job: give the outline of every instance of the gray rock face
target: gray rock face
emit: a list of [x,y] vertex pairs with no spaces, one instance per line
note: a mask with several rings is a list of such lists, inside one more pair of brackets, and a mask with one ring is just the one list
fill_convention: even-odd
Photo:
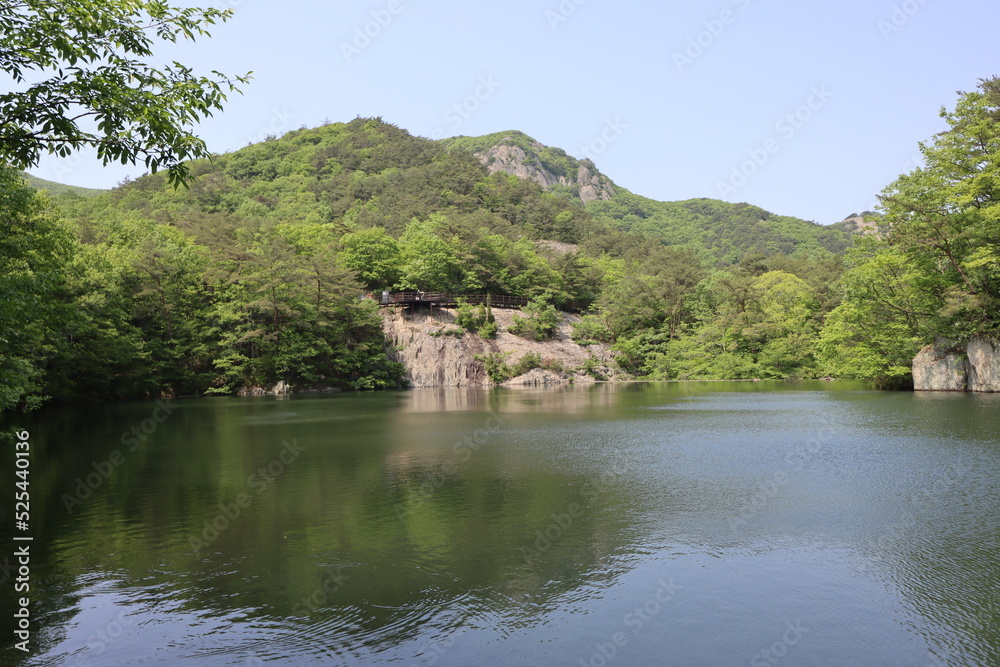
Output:
[[[606,345],[580,346],[571,339],[572,325],[580,319],[575,315],[561,314],[555,337],[551,340],[539,342],[522,339],[507,331],[519,311],[500,309],[492,310],[500,330],[495,340],[485,340],[476,335],[463,332],[454,324],[455,310],[435,309],[433,316],[426,311],[410,312],[383,310],[383,330],[394,348],[393,359],[404,364],[408,381],[411,387],[446,387],[491,386],[492,382],[486,372],[484,364],[475,356],[493,354],[502,355],[511,365],[528,353],[536,354],[543,359],[558,360],[569,372],[564,377],[553,373],[561,382],[568,380],[573,369],[578,369],[592,357],[598,359],[603,373],[612,376],[610,350]],[[550,383],[549,371],[540,371],[520,383],[534,384],[543,373]],[[591,381],[590,377],[578,372],[572,374],[574,383]]]
[[1000,392],[1000,342],[980,336],[972,338],[967,345],[956,344],[948,341],[940,340],[923,348],[913,360],[913,370],[914,386],[916,391],[951,391]]
[[943,340],[922,349],[915,358],[912,365],[915,391],[965,391],[968,380],[968,362],[964,350],[951,345]]
[[[476,155],[486,165],[490,173],[504,172],[536,183],[543,188],[550,189],[556,185],[570,187],[577,186],[579,190],[579,197],[583,203],[595,200],[609,200],[614,196],[615,190],[610,180],[598,172],[592,162],[588,160],[579,161],[576,175],[557,175],[546,169],[536,157],[530,156],[519,146],[502,143]],[[537,151],[546,147],[536,142],[533,146]]]
[[541,187],[546,188],[559,183],[559,179],[545,169],[536,161],[529,161],[526,152],[518,146],[501,144],[493,147],[479,155],[479,159],[486,165],[490,173],[504,172],[536,183]]
[[583,203],[596,200],[609,200],[615,195],[615,190],[608,179],[591,170],[592,164],[587,161],[581,161],[578,168],[577,182],[579,186],[579,196]]
[[272,387],[261,387],[257,386],[243,387],[237,390],[236,395],[243,397],[254,397],[272,395],[277,396],[286,395],[292,392],[292,387],[286,382],[282,380]]
[[501,385],[505,387],[528,386],[543,386],[563,384],[569,382],[568,377],[555,372],[536,368],[524,374],[506,381]]
[[1000,341],[993,340],[983,337],[972,338],[967,347],[967,351],[970,370],[968,381],[968,390],[975,392],[1000,392]]
[[408,320],[400,315],[383,313],[383,322],[387,336],[395,349],[394,358],[405,365],[407,380],[411,387],[449,387],[484,386],[490,383],[483,364],[475,360],[475,356],[493,352],[487,342],[476,336],[462,334],[458,336],[446,335],[436,335],[444,328],[424,314]]

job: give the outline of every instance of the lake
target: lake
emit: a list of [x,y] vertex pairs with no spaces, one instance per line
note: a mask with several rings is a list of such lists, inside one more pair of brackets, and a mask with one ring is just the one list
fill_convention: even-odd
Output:
[[[841,382],[606,384],[538,390],[436,390],[251,399],[224,398],[47,408],[19,423],[31,433],[31,631],[30,665],[636,665],[836,665],[879,666],[1000,665],[1000,395],[887,393]],[[5,609],[14,609],[13,575],[6,568],[0,596]],[[1,538],[10,546],[14,526],[11,503],[5,502]],[[0,489],[7,499],[15,493],[11,450]],[[6,632],[3,655],[10,665],[21,655]]]

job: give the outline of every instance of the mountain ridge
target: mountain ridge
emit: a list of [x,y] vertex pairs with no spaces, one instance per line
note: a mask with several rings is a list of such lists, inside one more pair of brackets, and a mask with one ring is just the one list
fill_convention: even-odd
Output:
[[713,255],[722,263],[735,264],[749,250],[770,254],[795,254],[802,246],[805,254],[840,253],[850,245],[853,236],[864,231],[864,221],[854,225],[824,225],[789,216],[781,216],[748,203],[731,203],[709,198],[700,198],[668,202],[637,195],[612,181],[588,158],[576,159],[560,148],[547,146],[521,131],[513,130],[478,136],[463,136],[439,140],[448,147],[471,151],[493,173],[502,172],[535,182],[550,192],[579,198],[585,209],[598,220],[623,231],[635,231],[670,245],[690,247],[703,257]]
[[491,173],[503,172],[533,181],[549,191],[563,193],[578,197],[583,204],[596,200],[607,200],[614,196],[616,189],[611,179],[601,173],[590,159],[576,159],[561,148],[547,146],[521,131],[513,130],[474,137],[463,136],[439,140],[450,149],[470,150],[484,164]]
[[[541,167],[555,176],[534,180],[487,168],[495,138],[479,138],[480,152],[419,137],[380,119],[361,119],[293,131],[229,153],[190,163],[191,188],[173,188],[164,173],[148,174],[93,197],[53,195],[52,234],[63,234],[71,256],[55,299],[69,299],[72,325],[54,324],[53,337],[70,330],[73,341],[55,347],[46,382],[50,396],[127,397],[237,393],[257,387],[370,389],[400,385],[403,366],[389,355],[378,302],[363,296],[390,290],[521,297],[528,303],[505,332],[536,341],[550,337],[559,310],[571,305],[582,312],[569,336],[582,349],[600,343],[614,347],[616,366],[627,375],[664,379],[814,376],[816,372],[811,338],[839,297],[834,288],[843,262],[819,242],[817,225],[770,214],[756,207],[706,200],[672,203],[653,202],[610,184],[604,196],[584,203],[576,191],[583,162],[519,136],[500,144],[524,143],[506,167]],[[452,327],[426,333],[429,337],[478,335],[488,341],[499,333],[488,309],[459,303]],[[558,367],[542,356],[505,361],[506,350],[485,349],[481,363],[492,379],[531,366]]]
[[[641,235],[666,245],[691,249],[705,262],[732,266],[750,252],[803,257],[837,255],[850,245],[852,238],[863,230],[863,225],[822,225],[792,217],[778,215],[747,203],[736,204],[706,198],[667,202],[640,196],[612,182],[589,158],[577,159],[561,148],[548,146],[521,131],[511,130],[476,136],[463,136],[434,140],[415,136],[380,119],[357,119],[348,124],[338,123],[288,133],[214,158],[214,162],[238,181],[270,179],[281,171],[280,163],[294,161],[293,154],[312,145],[327,144],[328,127],[348,127],[357,122],[365,125],[366,138],[351,137],[344,143],[334,143],[309,159],[313,177],[322,180],[348,179],[359,198],[334,205],[321,215],[331,219],[340,218],[362,226],[381,225],[398,232],[409,220],[403,215],[390,221],[373,214],[379,205],[361,191],[360,181],[376,181],[379,174],[387,175],[378,186],[377,199],[399,199],[390,190],[400,185],[402,170],[445,161],[437,152],[473,155],[489,175],[505,174],[537,185],[545,192],[580,206],[598,226]],[[58,185],[29,175],[29,184],[54,194],[70,192],[86,197],[103,191]],[[219,183],[212,167],[200,162],[193,171],[205,175],[208,181],[192,184],[192,192],[203,194]],[[552,223],[552,240],[573,243],[581,242],[586,233]],[[440,181],[440,176],[424,175],[424,179],[437,179],[447,199],[469,184]],[[439,209],[449,202],[439,201],[423,207],[410,207],[413,214]],[[259,204],[286,197],[286,193],[257,199]],[[262,160],[275,163],[261,168],[248,164]],[[309,188],[318,196],[326,185]],[[246,168],[231,169],[233,163],[246,164]],[[244,207],[263,213],[254,203]],[[425,198],[441,200],[437,195],[425,193]],[[219,198],[218,192],[207,197]]]
[[103,189],[88,188],[60,183],[43,179],[26,172],[22,172],[22,175],[28,185],[37,190],[45,191],[53,195],[68,194],[73,194],[85,197],[95,196],[107,191]]

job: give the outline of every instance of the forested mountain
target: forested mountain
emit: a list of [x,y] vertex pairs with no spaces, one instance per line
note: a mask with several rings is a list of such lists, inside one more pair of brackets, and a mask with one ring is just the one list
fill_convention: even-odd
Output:
[[722,264],[736,264],[749,252],[790,255],[797,257],[825,256],[842,253],[851,243],[853,234],[842,226],[826,226],[787,216],[779,216],[749,204],[735,204],[709,199],[699,199],[677,202],[661,202],[634,194],[604,176],[589,159],[577,160],[561,149],[545,146],[522,132],[510,131],[475,137],[459,137],[443,140],[446,147],[473,152],[493,172],[502,171],[537,183],[548,191],[581,199],[595,221],[614,229],[636,232],[669,245],[691,248],[700,258]]
[[[368,175],[379,174],[387,169],[409,170],[446,154],[474,153],[492,174],[505,173],[539,184],[546,192],[581,200],[592,219],[605,228],[636,232],[669,245],[690,248],[701,258],[723,264],[736,264],[749,252],[807,257],[841,253],[852,243],[852,229],[839,224],[825,226],[792,217],[776,215],[747,203],[733,204],[709,198],[667,203],[636,195],[610,181],[589,159],[578,160],[561,149],[546,146],[520,131],[510,131],[475,137],[455,137],[432,144],[403,132],[385,138],[382,158],[362,164],[359,160],[340,163],[341,174],[360,171]],[[318,137],[315,130],[308,130],[309,139],[297,143],[278,138],[280,148],[270,152],[249,149],[219,158],[226,162],[262,162],[257,170],[241,174],[240,178],[275,181],[279,188],[289,185],[288,181],[267,176],[277,174],[278,165],[268,164],[276,157],[286,164],[316,160],[324,165],[335,155],[316,155],[314,147],[336,145],[335,136]],[[398,211],[390,201],[386,212],[397,220],[388,226],[381,220],[361,222],[398,229],[399,222],[449,204],[425,195],[424,205]],[[423,183],[405,182],[397,178],[370,183],[383,192],[401,189],[415,193],[422,185],[457,175],[438,171],[416,177]],[[25,175],[29,185],[53,194],[73,193],[91,197],[103,191],[64,185]],[[342,200],[332,207],[333,214],[345,213],[367,196],[359,189],[334,195]],[[579,240],[580,234],[562,230],[554,235]],[[336,150],[349,152],[359,146],[355,142]],[[226,167],[227,176],[237,174],[239,168]],[[328,194],[338,186],[332,181],[325,186]],[[359,195],[345,207],[347,197]],[[441,182],[444,189],[456,183]],[[330,176],[321,172],[316,177]]]
[[619,189],[610,201],[593,201],[586,207],[596,220],[607,222],[618,229],[637,232],[670,245],[690,247],[701,257],[714,259],[721,264],[735,264],[749,252],[806,258],[828,256],[842,253],[852,243],[852,234],[840,228],[820,225],[792,217],[775,215],[758,207],[745,203],[735,204],[709,199],[699,199],[677,202],[659,202]]
[[67,185],[39,178],[24,172],[23,177],[27,185],[35,189],[45,191],[52,195],[73,194],[84,197],[95,196],[105,191],[103,190]]
[[594,302],[602,277],[596,260],[551,251],[534,241],[546,239],[577,243],[592,235],[594,224],[581,206],[506,173],[491,177],[476,157],[412,135],[377,119],[362,119],[293,133],[222,156],[190,163],[191,189],[173,188],[165,174],[149,175],[97,196],[55,195],[56,210],[24,184],[13,170],[4,170],[2,188],[8,218],[0,233],[0,288],[9,297],[0,307],[1,362],[6,379],[0,409],[45,398],[124,398],[166,394],[221,393],[284,381],[294,386],[373,388],[399,385],[402,369],[388,360],[376,304],[358,298],[371,289],[396,288],[544,296],[555,302]]
[[[994,79],[963,98],[949,120],[954,128],[923,148],[927,164],[886,189],[882,217],[857,216],[829,229],[755,208],[707,200],[667,203],[637,197],[604,178],[592,164],[543,147],[524,135],[430,141],[376,118],[300,130],[209,160],[189,161],[190,189],[174,188],[163,174],[149,175],[89,198],[66,192],[49,199],[29,188],[12,168],[0,172],[6,223],[0,230],[0,361],[7,383],[0,388],[0,409],[36,403],[47,396],[124,398],[170,394],[230,393],[254,385],[330,386],[355,389],[398,386],[402,369],[388,359],[376,303],[359,297],[372,290],[403,289],[523,296],[533,300],[517,335],[544,337],[554,305],[587,309],[574,338],[613,344],[619,369],[635,377],[661,380],[811,377],[831,374],[872,379],[883,385],[905,385],[915,350],[940,335],[958,337],[996,332],[997,279],[995,184],[997,84]],[[496,332],[487,315],[465,312],[460,320],[469,331]],[[843,255],[839,252],[855,237],[863,238]]]
[[[33,240],[60,250],[43,286],[32,297],[43,316],[6,356],[21,379],[4,403],[11,406],[32,396],[129,398],[159,394],[223,393],[284,381],[292,385],[373,388],[398,385],[402,369],[388,361],[375,305],[358,297],[371,290],[404,289],[519,295],[537,300],[532,313],[569,303],[592,310],[579,332],[579,339],[620,343],[626,371],[649,376],[652,368],[630,340],[664,328],[666,337],[677,336],[736,297],[740,314],[761,295],[741,293],[744,288],[785,290],[783,298],[808,302],[793,327],[817,327],[822,309],[834,305],[830,285],[839,270],[831,253],[809,258],[750,253],[723,273],[714,270],[720,259],[688,247],[670,247],[648,235],[622,230],[587,211],[577,194],[494,170],[456,142],[437,142],[417,137],[379,119],[361,119],[297,131],[227,154],[188,163],[191,188],[174,188],[163,174],[148,175],[96,196],[56,195],[57,211],[46,212],[46,202],[16,187],[17,174],[7,175],[11,195],[24,199],[22,229],[49,220]],[[702,365],[655,370],[660,377],[731,375],[738,369]],[[7,237],[6,257],[14,276],[26,246],[14,233]],[[790,362],[763,375],[814,374],[815,369]],[[779,333],[756,331],[757,347]],[[584,164],[599,189],[604,183],[594,167]],[[16,300],[7,305],[24,314],[32,307]],[[756,360],[740,373],[759,373]]]

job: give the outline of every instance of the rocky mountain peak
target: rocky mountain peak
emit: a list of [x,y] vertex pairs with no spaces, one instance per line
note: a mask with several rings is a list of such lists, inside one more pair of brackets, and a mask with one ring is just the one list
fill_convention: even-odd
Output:
[[518,136],[510,135],[502,137],[498,142],[486,149],[475,151],[475,155],[485,164],[491,173],[504,172],[535,183],[548,190],[562,190],[577,195],[583,204],[596,200],[609,200],[615,195],[615,188],[611,180],[599,172],[594,164],[589,159],[577,160],[560,149],[548,147],[518,132]]

